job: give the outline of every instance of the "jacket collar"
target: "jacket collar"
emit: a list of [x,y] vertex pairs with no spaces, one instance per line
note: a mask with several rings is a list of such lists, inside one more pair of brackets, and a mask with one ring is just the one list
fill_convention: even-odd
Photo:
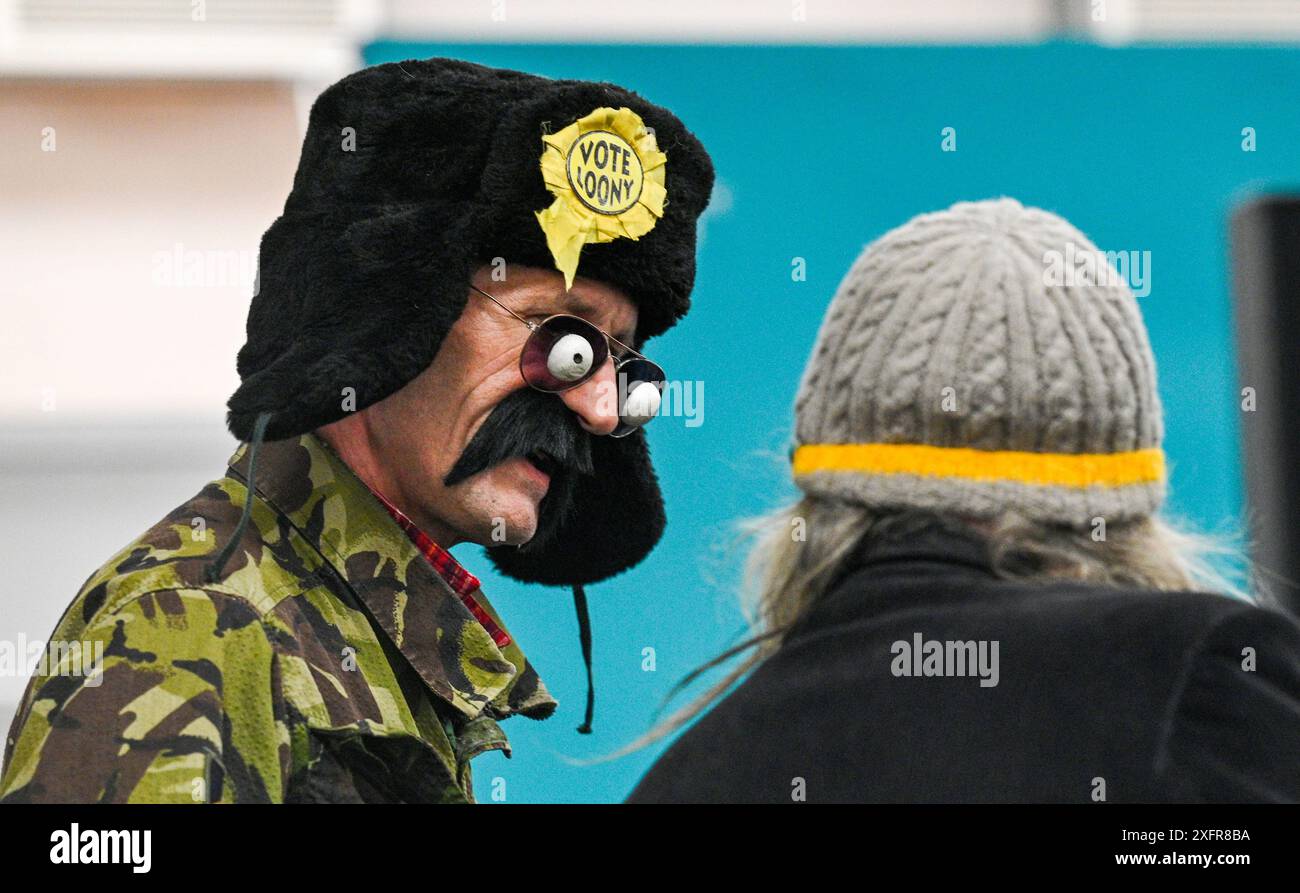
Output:
[[[501,648],[419,551],[370,490],[324,442],[310,433],[299,438],[261,443],[257,455],[256,492],[282,515],[332,567],[433,693],[471,719],[487,710],[499,718],[517,712],[537,719],[551,715],[557,705],[513,638]],[[229,474],[246,483],[249,450],[245,444],[231,457]],[[500,617],[479,591],[475,599],[503,629]]]
[[885,565],[909,566],[909,572],[923,572],[927,569],[937,572],[950,572],[955,568],[975,569],[992,574],[992,564],[987,541],[964,525],[936,518],[921,522],[913,529],[881,539],[865,537],[855,546],[852,556],[846,563],[846,570],[850,571],[871,568],[877,572],[886,571]]
[[855,621],[866,615],[883,609],[883,602],[863,597],[864,592],[889,593],[892,585],[902,582],[913,584],[934,578],[946,578],[950,589],[952,581],[961,581],[953,591],[964,593],[973,582],[996,579],[987,542],[968,528],[934,519],[884,538],[865,536],[855,545],[830,583],[813,601],[784,637],[785,641],[791,642],[834,626]]

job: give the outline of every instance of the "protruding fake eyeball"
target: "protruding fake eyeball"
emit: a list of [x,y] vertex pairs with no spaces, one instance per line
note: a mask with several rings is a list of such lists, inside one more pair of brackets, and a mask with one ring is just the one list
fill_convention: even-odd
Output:
[[579,380],[590,370],[593,360],[593,350],[588,340],[577,334],[570,333],[559,338],[550,349],[547,361],[548,371],[559,380],[569,382]]
[[657,386],[650,382],[640,382],[635,384],[628,394],[622,415],[622,421],[626,424],[636,426],[644,425],[658,414],[661,401],[661,395]]

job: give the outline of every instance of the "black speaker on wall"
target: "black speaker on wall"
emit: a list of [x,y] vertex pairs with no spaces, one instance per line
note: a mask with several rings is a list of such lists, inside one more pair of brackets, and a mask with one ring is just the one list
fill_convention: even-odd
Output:
[[1253,561],[1259,585],[1291,613],[1300,615],[1300,194],[1254,198],[1236,209],[1231,219],[1231,247],[1241,427]]

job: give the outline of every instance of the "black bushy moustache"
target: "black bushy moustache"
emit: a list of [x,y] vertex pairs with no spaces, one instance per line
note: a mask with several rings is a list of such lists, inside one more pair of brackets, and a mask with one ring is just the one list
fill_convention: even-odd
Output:
[[539,452],[548,457],[551,482],[539,508],[539,527],[531,543],[543,542],[561,522],[571,506],[575,474],[590,475],[594,472],[590,435],[580,427],[572,411],[556,396],[525,387],[510,394],[497,404],[476,432],[444,479],[444,485],[451,487],[506,460]]

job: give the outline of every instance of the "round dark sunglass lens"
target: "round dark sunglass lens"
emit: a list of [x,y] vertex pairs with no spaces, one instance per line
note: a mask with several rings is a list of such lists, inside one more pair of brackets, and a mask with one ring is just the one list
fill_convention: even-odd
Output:
[[608,355],[608,346],[605,339],[595,327],[578,317],[556,316],[545,321],[527,340],[521,356],[521,373],[528,384],[537,389],[550,392],[558,392],[577,386],[601,368]]
[[663,370],[651,361],[633,356],[620,364],[618,371],[619,403],[619,424],[611,435],[617,437],[625,436],[653,419],[659,412],[665,380]]

